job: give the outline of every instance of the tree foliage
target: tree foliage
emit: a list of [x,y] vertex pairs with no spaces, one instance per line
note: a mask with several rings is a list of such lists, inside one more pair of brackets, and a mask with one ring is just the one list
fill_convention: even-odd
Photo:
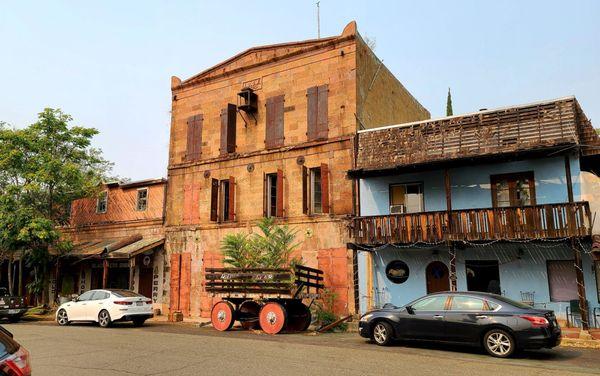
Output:
[[38,116],[38,120],[26,128],[20,129],[11,128],[5,123],[0,123],[0,254],[5,258],[10,258],[17,252],[24,254],[27,262],[35,271],[35,280],[31,287],[32,292],[40,292],[44,283],[45,270],[49,256],[49,247],[59,250],[68,249],[69,243],[61,241],[60,226],[68,222],[71,202],[76,199],[93,195],[110,170],[111,164],[101,157],[101,151],[90,146],[92,139],[98,133],[96,129],[70,125],[72,118],[58,109],[45,108]]
[[292,257],[293,251],[298,247],[300,243],[295,241],[297,231],[285,225],[277,225],[273,218],[263,218],[257,225],[260,231],[249,235],[240,233],[229,234],[224,237],[221,244],[221,250],[225,256],[224,263],[233,267],[246,268],[262,267],[267,268],[281,268],[286,267],[300,263],[300,259]]
[[450,88],[448,88],[447,100],[446,111],[446,116],[453,116],[453,111],[451,93]]

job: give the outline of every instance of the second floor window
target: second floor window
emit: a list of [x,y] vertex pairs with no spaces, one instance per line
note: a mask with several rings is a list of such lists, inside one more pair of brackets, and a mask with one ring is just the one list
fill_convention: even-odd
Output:
[[265,174],[264,201],[264,216],[269,217],[283,217],[283,174],[282,170],[278,170],[277,173]]
[[423,183],[408,183],[406,184],[395,184],[390,186],[390,213],[393,214],[416,213],[424,211],[423,188]]
[[210,220],[217,222],[226,222],[235,220],[235,181],[233,177],[229,177],[231,178],[223,180],[212,179],[211,188],[211,203]]
[[104,191],[99,194],[97,201],[96,213],[106,213],[107,209],[108,197],[108,191]]
[[303,212],[306,214],[314,214],[329,213],[329,172],[327,164],[321,164],[321,167],[312,168],[308,169],[303,166]]
[[524,206],[531,205],[535,205],[535,184],[533,172],[527,172],[510,174],[492,175],[491,180],[492,202],[494,207]]
[[139,211],[144,211],[147,209],[148,193],[148,189],[146,188],[142,188],[137,190],[137,199],[136,210]]

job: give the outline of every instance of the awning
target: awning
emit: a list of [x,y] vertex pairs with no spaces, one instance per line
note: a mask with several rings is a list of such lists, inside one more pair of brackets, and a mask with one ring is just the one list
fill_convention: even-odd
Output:
[[155,236],[153,237],[147,237],[108,253],[107,257],[112,259],[117,258],[131,258],[139,254],[164,244],[165,241],[164,236]]
[[[128,237],[109,239],[76,243],[70,251],[62,256],[75,257],[85,259],[95,257],[105,256],[112,259],[128,259],[153,248],[164,244],[164,236],[155,236],[143,237],[138,235]],[[58,253],[52,253],[55,255]]]
[[[104,240],[91,241],[78,243],[74,244],[73,248],[62,256],[81,257],[88,257],[102,254],[107,246],[108,246],[119,241],[119,239],[102,239]],[[55,249],[51,254],[58,255],[58,253]]]

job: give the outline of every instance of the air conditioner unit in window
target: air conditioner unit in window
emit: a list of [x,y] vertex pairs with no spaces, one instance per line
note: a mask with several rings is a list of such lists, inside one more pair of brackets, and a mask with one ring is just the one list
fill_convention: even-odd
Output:
[[390,208],[390,213],[393,214],[402,214],[406,213],[406,209],[405,205],[401,204],[399,205],[391,205]]

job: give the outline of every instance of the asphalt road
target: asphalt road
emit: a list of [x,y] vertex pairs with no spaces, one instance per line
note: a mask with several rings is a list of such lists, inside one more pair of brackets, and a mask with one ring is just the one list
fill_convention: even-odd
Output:
[[489,375],[493,374],[512,375],[559,375],[600,374],[600,351],[568,348],[530,352],[513,359],[495,359],[473,349],[444,346],[405,344],[384,348],[369,344],[354,333],[315,335],[300,334],[271,336],[253,332],[237,331],[219,333],[210,328],[199,328],[185,324],[150,323],[140,329],[125,324],[105,330],[91,325],[72,325],[68,327],[59,327],[51,322],[9,324],[4,326],[14,333],[15,338],[31,352],[34,375],[52,376],[123,375],[300,375]]

